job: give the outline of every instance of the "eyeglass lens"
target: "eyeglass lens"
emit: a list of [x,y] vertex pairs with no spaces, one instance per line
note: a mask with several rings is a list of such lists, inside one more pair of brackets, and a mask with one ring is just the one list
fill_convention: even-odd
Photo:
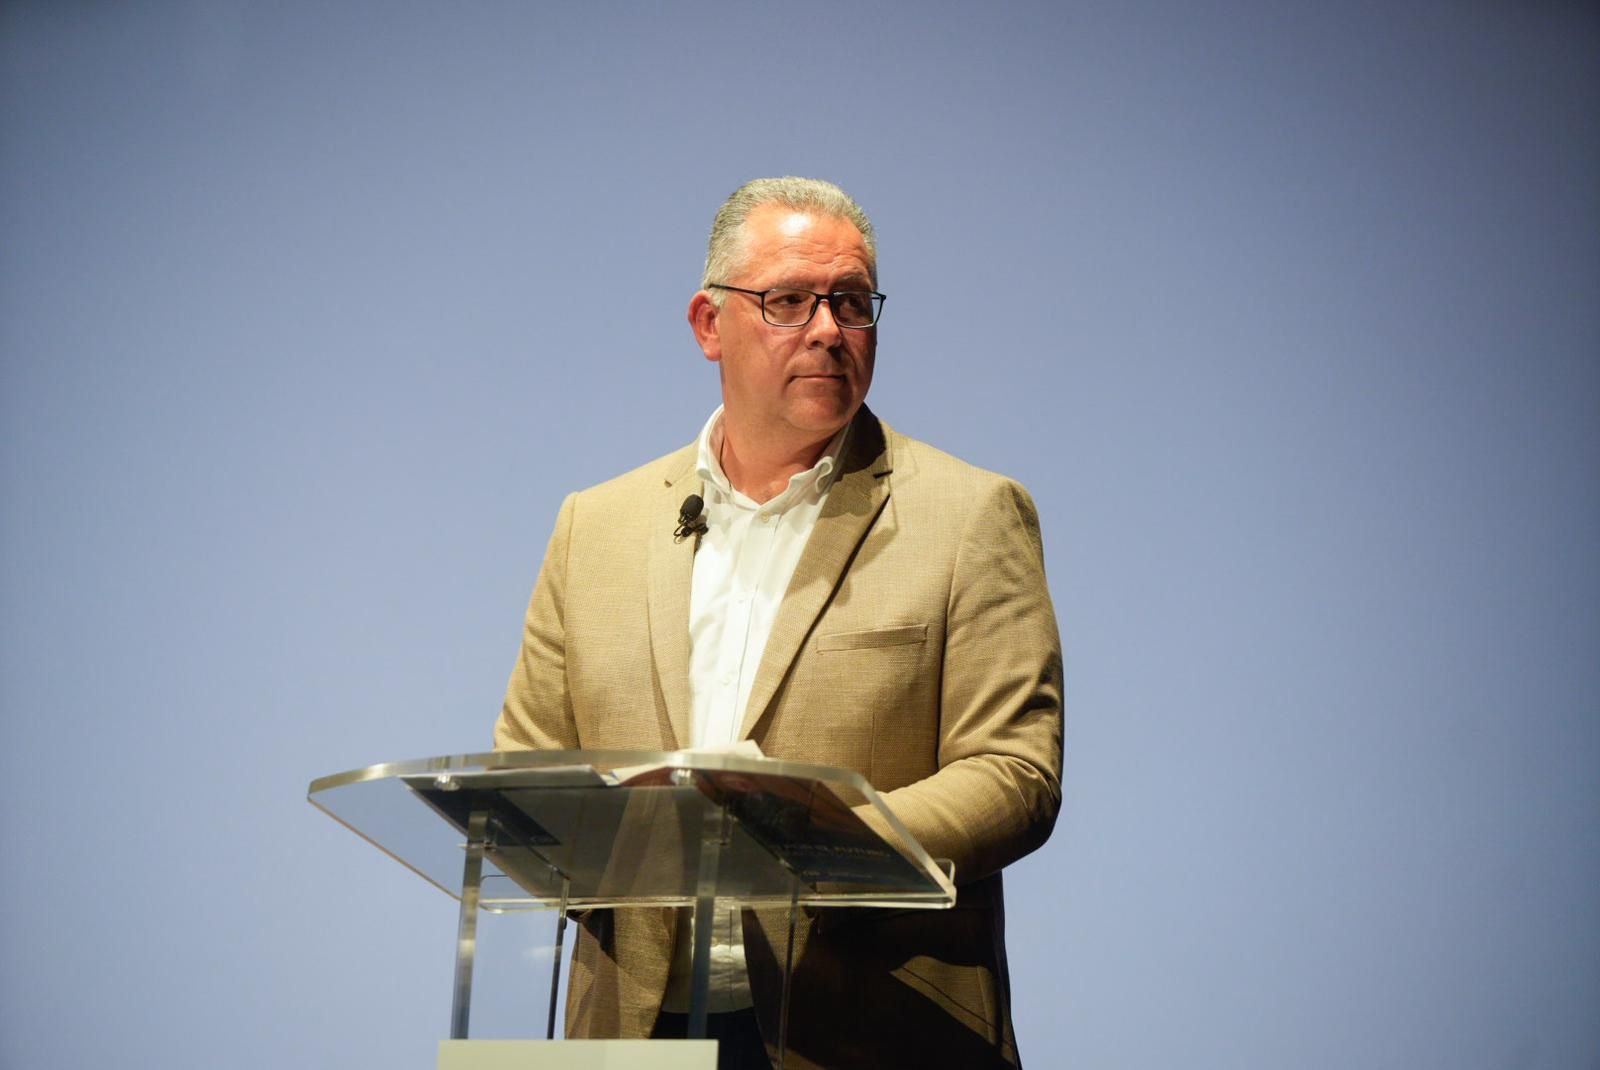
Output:
[[[782,326],[799,326],[809,321],[820,301],[814,293],[802,290],[775,289],[764,292],[762,301],[764,315],[771,324]],[[876,321],[878,300],[870,291],[837,291],[826,295],[833,317],[841,326],[858,327],[870,326]]]

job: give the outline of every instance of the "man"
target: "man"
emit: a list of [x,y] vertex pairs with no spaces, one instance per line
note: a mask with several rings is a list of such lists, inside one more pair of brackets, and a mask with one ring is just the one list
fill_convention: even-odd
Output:
[[[1004,947],[1000,869],[1045,841],[1058,810],[1061,749],[1061,662],[1034,507],[1022,487],[896,433],[862,405],[873,376],[879,311],[874,233],[864,212],[837,187],[814,179],[758,179],[732,194],[714,221],[702,287],[689,302],[688,321],[706,358],[719,366],[723,402],[694,444],[564,501],[529,608],[523,645],[496,729],[497,748],[683,749],[753,739],[767,756],[851,768],[864,776],[933,857],[953,860],[960,898],[952,911],[821,911],[797,937],[787,1065],[824,1068],[1016,1065]],[[592,918],[578,939],[569,993],[568,1035],[681,1035],[688,923],[673,912],[631,909]],[[776,1045],[785,919],[746,911],[743,923],[716,935],[722,1004],[712,1006],[726,1065],[762,1065]],[[674,539],[672,522],[687,494],[703,496],[707,529],[699,540]]]

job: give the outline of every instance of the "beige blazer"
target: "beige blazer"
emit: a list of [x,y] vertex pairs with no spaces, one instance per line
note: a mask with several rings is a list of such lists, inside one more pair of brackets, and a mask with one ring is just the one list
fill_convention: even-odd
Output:
[[[769,756],[854,769],[868,780],[933,857],[953,860],[960,892],[957,908],[942,912],[849,910],[822,912],[798,935],[787,1061],[790,1067],[1004,1066],[1017,1064],[1005,960],[1000,869],[1045,841],[1061,800],[1061,657],[1034,506],[1023,487],[894,432],[863,408],[852,425],[839,472],[784,597],[757,674],[742,728]],[[565,500],[527,612],[524,641],[494,735],[497,748],[677,749],[689,739],[689,606],[693,542],[672,539],[673,523],[684,496],[701,491],[693,445]],[[671,911],[600,911],[580,935],[569,990],[568,1035],[648,1036],[660,1008],[677,917]],[[746,950],[762,1028],[773,1042],[787,918],[746,915]]]

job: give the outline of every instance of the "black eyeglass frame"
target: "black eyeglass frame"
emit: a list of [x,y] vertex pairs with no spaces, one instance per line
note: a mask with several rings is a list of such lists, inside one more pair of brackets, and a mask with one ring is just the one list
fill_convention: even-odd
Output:
[[[843,290],[821,293],[797,287],[774,287],[764,290],[755,290],[722,284],[708,283],[705,288],[748,294],[759,298],[763,320],[770,325],[781,327],[804,327],[810,323],[823,300],[828,301],[831,314],[835,311],[834,299],[841,296],[866,294],[875,299],[873,320],[864,325],[847,324],[839,321],[836,312],[833,318],[840,328],[862,330],[874,328],[881,317],[886,295],[875,291]],[[798,323],[777,323],[769,317],[766,307],[766,296],[772,293],[804,293],[813,297],[812,305],[805,319]]]

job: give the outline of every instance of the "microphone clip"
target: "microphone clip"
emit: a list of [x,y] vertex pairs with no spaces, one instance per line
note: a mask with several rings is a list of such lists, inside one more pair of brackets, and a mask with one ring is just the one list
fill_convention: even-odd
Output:
[[704,535],[708,529],[708,522],[704,510],[704,502],[700,496],[691,494],[682,503],[674,532],[674,542],[680,542],[694,535],[698,541],[698,537]]

